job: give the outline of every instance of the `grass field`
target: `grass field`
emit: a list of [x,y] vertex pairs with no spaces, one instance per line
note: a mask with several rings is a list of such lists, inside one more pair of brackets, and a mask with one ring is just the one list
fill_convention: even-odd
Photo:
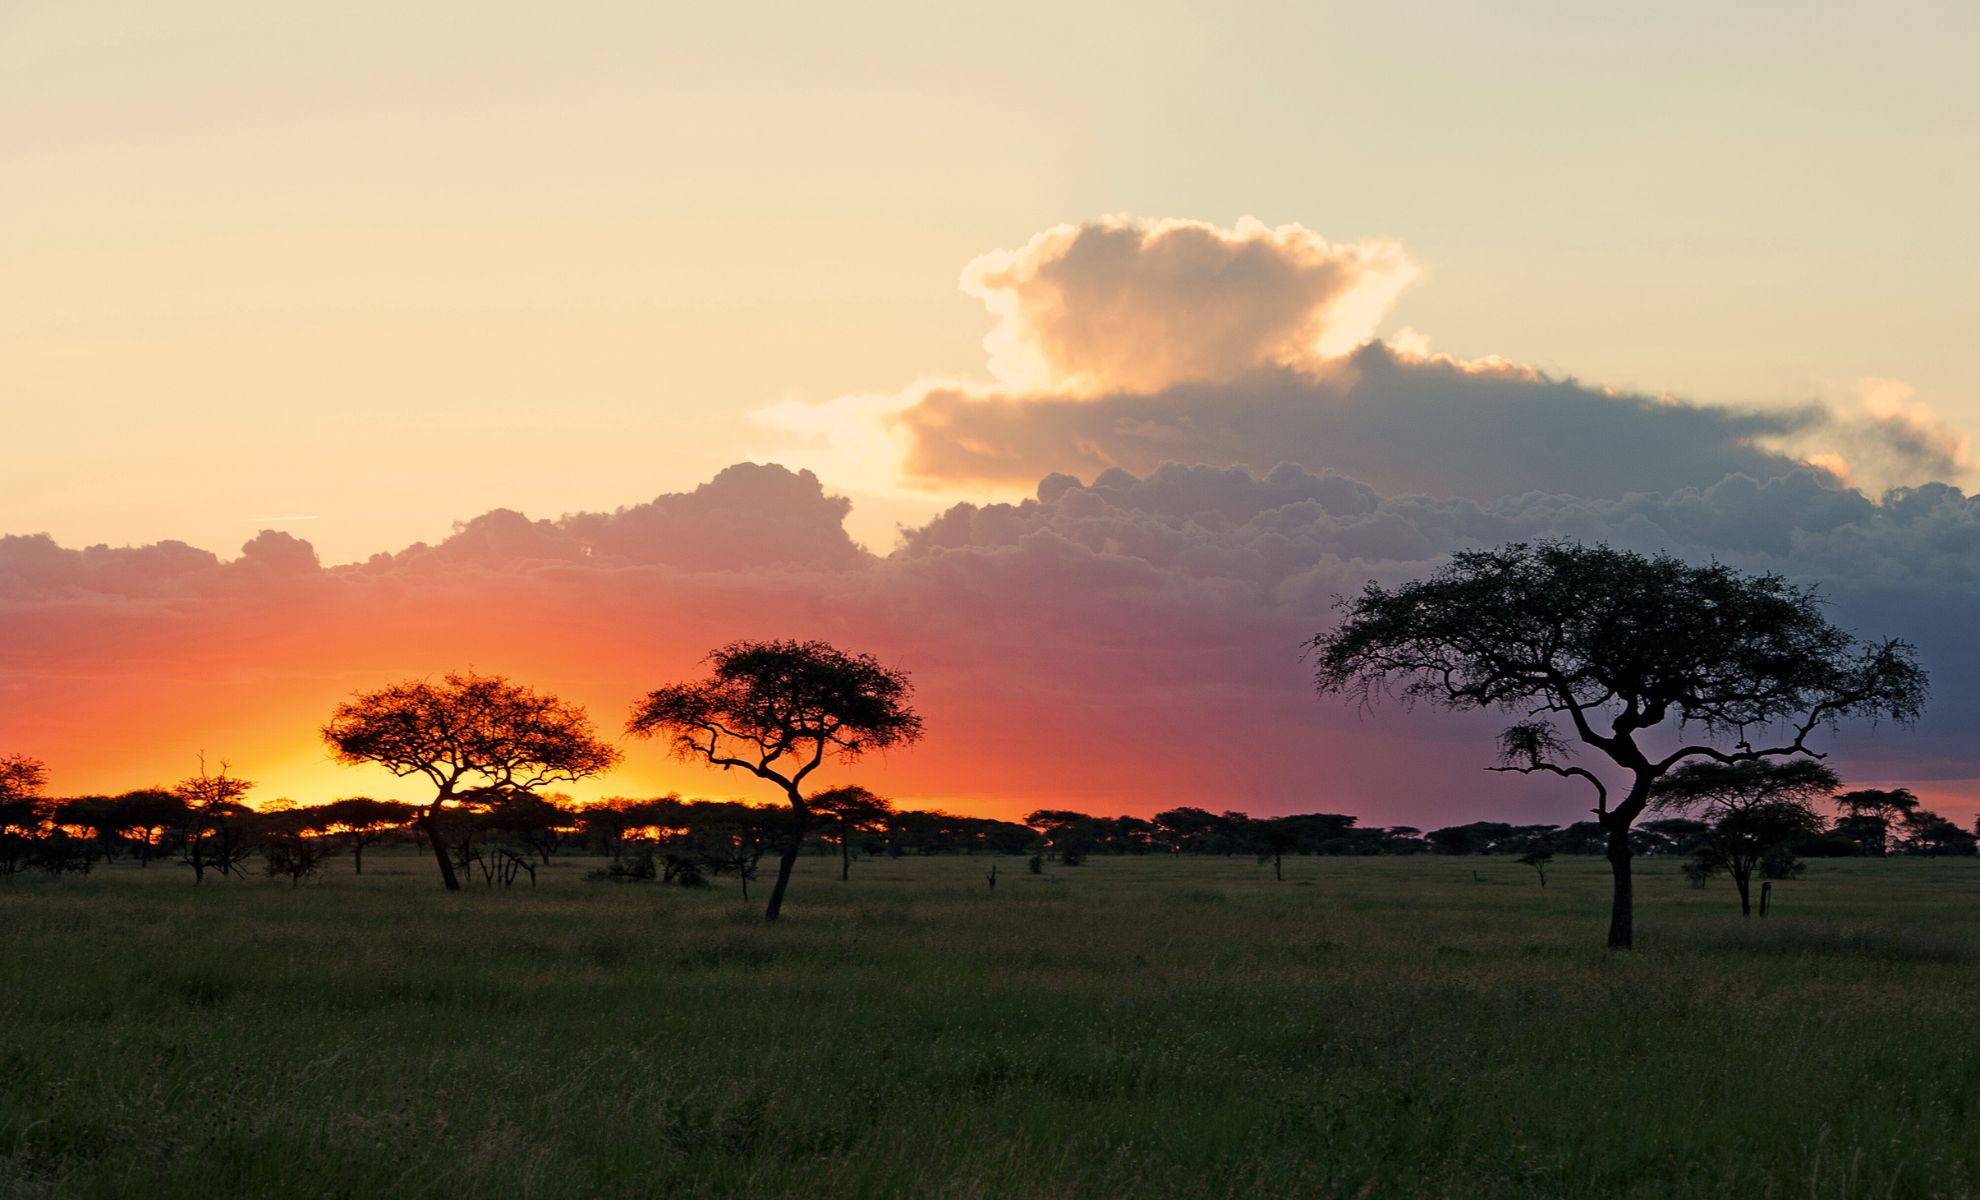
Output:
[[1605,952],[1606,864],[1563,860],[1543,892],[1528,869],[1502,858],[1292,859],[1283,884],[1248,859],[1106,859],[1032,878],[1011,858],[991,894],[983,858],[861,862],[843,884],[831,859],[804,859],[778,926],[734,894],[583,882],[586,860],[559,860],[538,887],[442,895],[425,859],[375,854],[358,880],[345,859],[299,890],[257,878],[193,887],[187,873],[160,865],[0,887],[0,1194],[12,1196],[1588,1196],[1893,1197],[1980,1195],[1980,862],[1812,862],[1805,880],[1780,885],[1774,917],[1741,921],[1729,885],[1689,890],[1671,860],[1639,860],[1639,951]]

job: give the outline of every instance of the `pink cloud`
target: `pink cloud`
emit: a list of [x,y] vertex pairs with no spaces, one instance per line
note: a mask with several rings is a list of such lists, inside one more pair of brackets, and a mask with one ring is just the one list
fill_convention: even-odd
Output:
[[[454,538],[336,569],[316,566],[304,543],[265,534],[232,563],[179,548],[65,550],[39,538],[1,541],[9,640],[0,651],[0,718],[12,749],[47,758],[63,791],[124,788],[172,776],[198,749],[229,757],[270,795],[361,784],[325,765],[313,728],[349,690],[464,666],[506,672],[585,704],[610,732],[642,690],[691,673],[707,648],[735,637],[813,636],[874,653],[914,674],[930,734],[923,746],[859,769],[856,779],[901,799],[1008,816],[1044,804],[1146,813],[1181,802],[1266,812],[1322,808],[1418,825],[1490,815],[1575,820],[1579,794],[1485,772],[1494,720],[1387,711],[1363,715],[1313,697],[1298,646],[1329,621],[1331,599],[1368,579],[1417,575],[1453,548],[1559,534],[1724,558],[1824,583],[1846,623],[1919,640],[1942,685],[1920,733],[1844,737],[1843,769],[1887,779],[1980,776],[1963,731],[1980,705],[1963,623],[1980,583],[1980,504],[1951,489],[1894,495],[1879,505],[1806,474],[1763,485],[1736,477],[1716,487],[1610,501],[1538,496],[1495,504],[1381,493],[1344,476],[1285,467],[1261,478],[1239,469],[1168,466],[1139,477],[1111,471],[1088,485],[1054,476],[1021,505],[956,505],[883,559],[852,549],[837,525],[845,508],[810,476],[773,467],[734,468],[716,485],[625,509],[538,521],[503,512],[464,523]],[[593,792],[748,794],[746,785],[633,749],[633,762]],[[1856,571],[1866,561],[1891,564],[1870,577]]]

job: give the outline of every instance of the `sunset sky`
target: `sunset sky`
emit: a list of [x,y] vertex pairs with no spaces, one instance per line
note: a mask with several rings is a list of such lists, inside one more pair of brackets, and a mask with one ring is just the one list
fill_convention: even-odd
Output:
[[[45,758],[58,793],[124,789],[189,775],[201,750],[260,782],[257,798],[418,793],[329,763],[313,730],[351,690],[473,665],[580,700],[615,737],[631,702],[735,636],[825,637],[913,674],[930,736],[856,776],[907,803],[1006,816],[1039,806],[1355,811],[1374,823],[1577,818],[1574,789],[1484,774],[1496,720],[1357,712],[1314,698],[1298,653],[1344,589],[1420,574],[1460,547],[1557,534],[1727,561],[1821,585],[1844,626],[1916,641],[1936,687],[1917,731],[1846,731],[1835,763],[1853,783],[1907,783],[1964,821],[1980,802],[1971,616],[1980,597],[1980,354],[1980,85],[1966,5],[1196,5],[814,5],[0,2],[0,535],[0,750]],[[578,794],[753,794],[635,742],[625,767]]]

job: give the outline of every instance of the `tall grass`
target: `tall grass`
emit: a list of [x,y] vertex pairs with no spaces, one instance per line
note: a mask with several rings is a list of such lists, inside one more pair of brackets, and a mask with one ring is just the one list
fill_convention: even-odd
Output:
[[1608,879],[1600,861],[1561,861],[1542,890],[1530,870],[1503,858],[1288,859],[1284,884],[1248,860],[1103,859],[1033,877],[1007,863],[991,893],[981,859],[862,862],[846,884],[825,859],[802,861],[783,922],[769,927],[729,889],[703,892],[582,882],[586,862],[557,862],[538,887],[442,895],[425,860],[385,855],[301,888],[233,880],[199,888],[165,868],[100,870],[86,879],[20,879],[0,893],[0,1194],[31,1196],[1666,1196],[1972,1196],[1980,1152],[1980,862],[1824,862],[1778,890],[1775,916],[1742,921],[1729,888],[1687,889],[1672,863],[1640,861],[1638,952],[1602,951]]

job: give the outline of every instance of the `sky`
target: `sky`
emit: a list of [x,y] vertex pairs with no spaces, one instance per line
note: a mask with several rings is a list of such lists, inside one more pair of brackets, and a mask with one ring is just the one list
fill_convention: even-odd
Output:
[[[390,785],[328,764],[311,730],[349,690],[474,664],[573,695],[615,733],[627,704],[730,636],[836,636],[915,673],[929,710],[929,742],[873,769],[903,797],[1001,815],[1046,802],[1141,812],[1192,795],[1213,807],[1328,807],[1421,824],[1458,809],[1570,820],[1579,796],[1481,774],[1491,724],[1338,713],[1312,697],[1296,652],[1341,589],[1422,571],[1462,544],[1551,531],[1778,569],[1825,587],[1849,624],[1915,639],[1941,682],[1923,728],[1850,744],[1858,779],[1912,781],[1949,812],[1972,813],[1980,770],[1958,743],[1969,705],[1957,612],[1970,598],[1971,505],[1946,490],[1883,504],[1887,487],[1975,486],[1980,180],[1976,19],[1962,6],[1215,5],[866,5],[462,4],[0,3],[0,432],[14,452],[0,480],[0,751],[37,753],[62,791],[123,789],[188,774],[200,749],[299,799]],[[594,794],[734,788],[640,748]]]

